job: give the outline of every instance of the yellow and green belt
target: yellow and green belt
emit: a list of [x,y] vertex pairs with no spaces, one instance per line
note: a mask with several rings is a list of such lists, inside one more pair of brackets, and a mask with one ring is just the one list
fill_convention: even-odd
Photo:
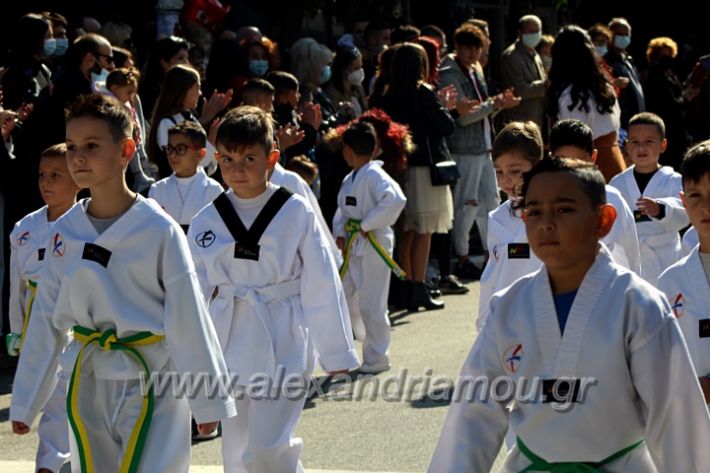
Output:
[[525,445],[518,436],[516,442],[518,448],[525,457],[533,463],[519,473],[538,472],[565,473],[601,473],[601,467],[619,459],[623,457],[643,443],[644,438],[635,443],[621,450],[598,462],[557,462],[551,463],[536,455]]
[[[131,355],[145,372],[146,378],[150,378],[150,371],[147,363],[136,347],[152,344],[162,341],[166,337],[148,332],[141,332],[127,337],[117,338],[115,330],[108,330],[104,333],[76,325],[74,329],[74,337],[81,345],[71,376],[67,397],[67,415],[76,440],[82,473],[96,473],[101,470],[96,470],[87,432],[82,420],[79,408],[79,387],[84,351],[91,343],[96,343],[104,350],[121,350]],[[119,473],[132,473],[137,472],[143,448],[144,448],[154,409],[154,398],[153,387],[149,385],[147,392],[143,393],[143,402],[140,414],[134,426],[120,466]]]
[[[343,278],[347,270],[350,260],[352,244],[361,230],[361,220],[351,219],[345,224],[345,229],[348,234],[345,245],[344,254],[344,260],[339,272],[341,279]],[[393,259],[389,253],[382,247],[375,237],[373,232],[367,232],[367,238],[370,243],[376,252],[397,277],[402,280],[406,279],[406,274],[401,268]]]
[[22,331],[20,339],[20,349],[17,351],[20,351],[26,335],[30,317],[31,312],[37,293],[37,282],[32,280],[28,280],[29,297],[26,305],[25,314]]

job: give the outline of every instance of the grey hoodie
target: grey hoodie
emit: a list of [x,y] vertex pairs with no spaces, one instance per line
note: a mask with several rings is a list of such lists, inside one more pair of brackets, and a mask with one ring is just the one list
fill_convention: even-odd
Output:
[[[479,109],[474,113],[456,118],[456,126],[454,132],[445,139],[452,154],[483,154],[490,151],[487,147],[484,131],[484,118],[491,118],[498,112],[493,109],[493,100],[489,99],[480,104]],[[456,87],[459,98],[479,99],[472,84],[456,61],[453,54],[449,54],[442,60],[439,71],[439,87],[443,88],[452,84]],[[486,86],[483,82],[484,91]]]

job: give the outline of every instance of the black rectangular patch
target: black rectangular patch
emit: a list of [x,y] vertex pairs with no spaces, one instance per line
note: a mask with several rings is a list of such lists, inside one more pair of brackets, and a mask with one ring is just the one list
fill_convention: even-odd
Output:
[[38,251],[38,261],[42,261],[44,260],[45,252],[45,248],[39,248]]
[[259,259],[259,255],[260,245],[252,245],[245,243],[238,242],[235,243],[234,256],[235,259],[242,259],[258,261]]
[[96,262],[106,268],[109,262],[112,252],[98,245],[90,243],[86,243],[83,250],[82,259]]
[[183,230],[185,234],[187,234],[189,229],[189,225],[180,225]]
[[633,212],[635,223],[645,222],[649,222],[652,221],[651,218],[639,210],[634,210]]
[[528,243],[508,243],[508,259],[530,259],[530,248]]
[[699,321],[699,337],[702,338],[706,338],[710,337],[710,319],[702,319],[700,320]]
[[[552,403],[550,402],[560,403],[579,402],[579,392],[580,384],[578,379],[547,379],[543,381],[543,403]],[[572,395],[570,399],[570,391],[572,391]],[[558,383],[556,389],[555,388],[555,383]]]
[[357,205],[357,201],[356,197],[352,196],[346,196],[345,201],[345,205],[348,206],[355,206]]

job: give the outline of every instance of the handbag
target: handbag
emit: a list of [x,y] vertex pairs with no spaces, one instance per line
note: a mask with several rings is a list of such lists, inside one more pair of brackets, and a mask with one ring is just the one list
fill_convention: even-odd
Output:
[[429,159],[430,175],[432,186],[437,186],[454,185],[461,176],[457,164],[454,160],[450,159],[440,162],[434,163],[430,146],[429,137],[426,138],[427,150]]

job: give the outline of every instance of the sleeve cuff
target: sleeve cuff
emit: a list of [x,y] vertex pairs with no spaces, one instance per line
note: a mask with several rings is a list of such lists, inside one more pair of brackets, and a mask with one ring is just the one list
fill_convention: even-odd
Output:
[[39,412],[28,408],[11,404],[10,411],[9,419],[12,421],[17,421],[22,422],[29,426],[33,424]]
[[223,399],[221,403],[210,403],[212,405],[200,407],[190,406],[193,416],[197,423],[207,423],[230,418],[237,415],[236,405],[234,400],[231,396],[227,399]]
[[320,354],[319,355],[320,364],[326,372],[330,372],[348,369],[354,369],[360,366],[360,362],[355,348],[350,350],[326,355]]

